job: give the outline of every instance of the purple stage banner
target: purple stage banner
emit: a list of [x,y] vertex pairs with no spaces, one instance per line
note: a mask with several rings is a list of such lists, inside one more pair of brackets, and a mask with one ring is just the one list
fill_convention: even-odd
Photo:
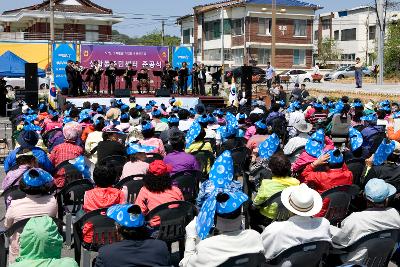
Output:
[[168,47],[154,46],[140,46],[118,45],[81,45],[81,65],[85,68],[93,67],[93,63],[96,59],[103,68],[108,67],[110,61],[115,61],[117,68],[126,68],[128,64],[132,64],[134,69],[140,70],[142,68],[146,68],[150,70],[160,70],[164,67],[165,63],[169,58],[169,54]]

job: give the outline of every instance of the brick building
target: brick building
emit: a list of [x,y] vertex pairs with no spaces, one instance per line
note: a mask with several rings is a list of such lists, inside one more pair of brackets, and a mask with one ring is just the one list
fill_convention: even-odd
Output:
[[[271,0],[231,0],[208,4],[194,7],[193,15],[184,16],[178,19],[178,23],[181,27],[181,45],[193,45],[195,52],[195,60],[210,65],[220,65],[222,41],[221,34],[221,23],[223,15],[224,33],[224,54],[225,64],[231,66],[237,66],[254,62],[259,66],[265,66],[270,59],[271,52],[272,12]],[[276,68],[282,69],[289,68],[310,68],[312,64],[313,44],[313,22],[315,11],[321,7],[315,5],[296,0],[276,0],[277,7],[276,24]]]
[[[102,42],[111,41],[112,31],[112,25],[121,22],[123,18],[113,14],[112,10],[100,6],[89,0],[54,0],[55,22],[55,39],[62,41],[72,40],[75,41],[87,41]],[[50,40],[50,1],[46,0],[41,3],[34,5],[13,10],[4,11],[0,17],[0,24],[3,31],[0,34],[0,40],[14,40],[18,41],[25,40]]]

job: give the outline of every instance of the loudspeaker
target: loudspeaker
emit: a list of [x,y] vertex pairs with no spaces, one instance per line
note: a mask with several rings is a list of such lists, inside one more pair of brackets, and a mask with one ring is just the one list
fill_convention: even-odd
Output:
[[130,89],[116,89],[115,92],[115,97],[118,98],[123,98],[126,97],[124,98],[128,97],[129,98],[131,93]]
[[155,96],[158,97],[170,97],[170,92],[168,88],[161,88],[157,90],[156,91]]
[[33,108],[37,108],[38,104],[38,94],[39,84],[38,71],[38,67],[37,63],[25,63],[25,102],[30,106]]

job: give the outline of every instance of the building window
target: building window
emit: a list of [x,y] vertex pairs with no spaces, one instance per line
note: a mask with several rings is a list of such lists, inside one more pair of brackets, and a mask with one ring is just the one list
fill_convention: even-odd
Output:
[[243,27],[244,29],[243,19],[234,19],[236,20],[232,20],[232,36],[244,35],[243,34]]
[[265,65],[270,61],[270,57],[271,53],[270,54],[270,49],[263,48],[259,48],[258,51],[258,64]]
[[354,29],[346,29],[341,31],[341,41],[349,41],[356,40],[356,28],[352,28]]
[[339,30],[335,30],[334,33],[334,40],[338,41],[340,39],[339,34],[340,36]]
[[224,19],[224,34],[226,35],[230,35],[231,33],[232,28],[232,24],[230,23],[232,23],[230,19]]
[[293,65],[305,65],[306,63],[306,54],[304,49],[294,49],[293,52]]
[[207,49],[209,50],[204,50],[204,60],[209,61],[221,61],[221,49]]
[[376,26],[369,26],[369,40],[375,40],[376,36]]
[[261,35],[271,35],[271,19],[265,18],[258,18],[258,34]]
[[227,61],[231,61],[232,59],[232,53],[231,51],[233,50],[229,49],[224,49],[224,60]]
[[85,29],[86,31],[85,35],[86,41],[98,41],[99,39],[99,26],[97,25],[85,25]]
[[319,30],[315,30],[314,33],[314,40],[318,40],[318,34],[319,36],[318,31]]
[[233,62],[234,60],[234,65],[243,65],[244,51],[244,49],[242,48],[240,49],[233,49],[231,50],[232,54]]
[[344,61],[355,61],[355,54],[342,54],[341,56],[341,60]]
[[294,36],[306,36],[306,31],[307,21],[305,20],[294,20]]
[[323,19],[322,22],[322,30],[326,30],[330,29],[330,20],[328,19]]
[[183,44],[190,44],[191,30],[192,29],[187,29],[183,30]]
[[216,21],[211,21],[205,22],[204,26],[205,36],[206,41],[211,40],[219,39],[221,37],[220,32],[221,32],[220,25],[220,21],[218,20]]
[[196,53],[197,55],[201,55],[202,45],[202,39],[197,39],[197,46]]

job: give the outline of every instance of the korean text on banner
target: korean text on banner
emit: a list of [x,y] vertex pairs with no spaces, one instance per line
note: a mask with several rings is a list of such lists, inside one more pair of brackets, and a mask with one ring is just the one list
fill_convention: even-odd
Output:
[[[173,51],[173,67],[175,68],[179,68],[179,70],[182,66],[182,63],[185,62],[187,63],[187,67],[190,73],[194,62],[194,58],[193,47],[179,46],[181,47],[175,47]],[[188,89],[192,89],[192,76],[190,75],[187,82]]]

